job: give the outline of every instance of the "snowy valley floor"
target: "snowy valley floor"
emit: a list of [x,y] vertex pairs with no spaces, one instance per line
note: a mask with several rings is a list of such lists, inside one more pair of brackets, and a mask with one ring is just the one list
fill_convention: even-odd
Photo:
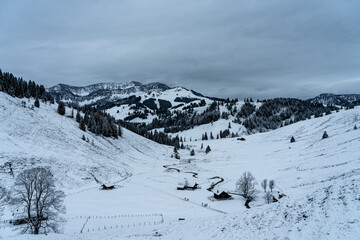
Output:
[[[21,117],[16,114],[24,110],[16,99],[1,96],[0,113],[2,117],[0,121],[0,166],[10,159],[14,164],[16,173],[27,167],[24,159],[32,159],[32,165],[51,166],[60,186],[66,193],[67,221],[64,234],[52,234],[44,236],[19,235],[17,229],[6,223],[0,223],[0,238],[5,239],[211,239],[360,239],[360,130],[353,130],[355,124],[360,125],[360,109],[343,111],[319,118],[304,121],[269,132],[245,136],[246,141],[240,141],[235,138],[208,141],[186,142],[190,147],[195,149],[195,156],[191,157],[188,150],[180,150],[181,160],[171,159],[172,149],[144,139],[125,130],[123,140],[109,140],[86,133],[90,140],[94,139],[96,148],[81,140],[82,133],[74,120],[60,116],[55,112],[56,106],[43,106],[39,109],[29,110]],[[223,177],[224,181],[217,185],[212,191],[234,191],[236,181],[244,171],[251,171],[258,182],[265,178],[276,180],[276,191],[287,195],[277,203],[266,204],[259,184],[257,197],[250,205],[250,209],[245,208],[243,199],[235,195],[233,200],[211,201],[212,193],[206,189],[219,179],[209,179],[215,177]],[[178,184],[188,178],[190,184],[198,183],[202,188],[194,191],[176,191]],[[102,191],[94,179],[109,184],[115,184],[116,190]],[[13,180],[5,173],[0,173],[0,180],[10,189]],[[11,212],[6,208],[1,220],[11,219]],[[201,143],[213,150],[207,155],[200,147]],[[328,139],[321,139],[324,130],[330,135]],[[164,164],[180,171],[165,169]],[[295,136],[296,142],[290,143],[291,136]],[[28,127],[20,129],[26,123]]]

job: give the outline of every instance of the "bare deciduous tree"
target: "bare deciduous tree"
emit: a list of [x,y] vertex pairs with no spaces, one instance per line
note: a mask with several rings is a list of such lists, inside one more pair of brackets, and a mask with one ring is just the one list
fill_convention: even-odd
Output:
[[13,195],[11,203],[19,209],[19,211],[24,210],[21,212],[23,220],[27,222],[26,223],[23,229],[22,233],[30,233],[34,234],[47,233],[51,231],[56,232],[60,232],[62,219],[59,214],[61,213],[65,213],[65,209],[63,202],[65,195],[63,191],[56,190],[53,176],[50,170],[43,168],[33,168],[24,171],[18,175],[15,182]]
[[268,204],[272,201],[273,197],[273,196],[270,192],[266,192],[264,196],[264,198],[267,204]]
[[269,183],[269,187],[272,193],[273,188],[274,190],[275,185],[275,181],[274,180],[270,180]]
[[267,179],[265,179],[261,182],[261,186],[264,190],[264,192],[266,192],[267,186]]
[[244,172],[240,179],[236,182],[236,191],[242,196],[246,199],[251,201],[252,200],[255,198],[256,193],[255,184],[256,186],[256,181],[255,179],[250,172]]

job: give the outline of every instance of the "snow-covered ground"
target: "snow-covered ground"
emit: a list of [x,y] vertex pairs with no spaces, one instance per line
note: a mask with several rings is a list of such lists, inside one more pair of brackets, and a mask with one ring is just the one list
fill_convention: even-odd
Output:
[[[9,161],[13,163],[15,175],[24,169],[34,166],[50,166],[55,175],[58,185],[67,195],[65,202],[67,208],[65,233],[42,236],[19,235],[17,230],[6,223],[0,223],[0,236],[6,239],[188,239],[359,239],[360,232],[360,130],[354,130],[354,124],[360,125],[360,108],[344,111],[323,117],[300,122],[269,132],[245,136],[246,141],[240,141],[234,138],[206,141],[186,142],[196,153],[191,157],[188,150],[180,150],[180,161],[170,157],[173,148],[154,143],[125,130],[123,138],[115,141],[85,132],[85,136],[89,138],[89,144],[81,139],[82,133],[75,120],[58,115],[55,106],[41,105],[40,109],[31,110],[20,106],[21,101],[0,93],[0,166]],[[212,192],[206,189],[220,177],[224,179],[213,191],[234,191],[236,181],[244,171],[251,171],[259,183],[263,178],[274,179],[276,184],[275,193],[279,192],[288,195],[276,203],[266,204],[260,186],[256,200],[250,203],[251,209],[245,208],[243,199],[235,195],[233,200],[221,201],[211,201]],[[194,191],[176,191],[179,182],[183,182],[185,177],[191,184],[198,183],[202,188]],[[0,173],[1,184],[10,188],[14,180],[6,171]],[[98,181],[116,185],[116,189],[109,191],[100,190]],[[198,133],[189,131],[179,134],[188,139],[195,135],[200,136],[205,129],[199,129]],[[11,219],[11,214],[6,208],[1,220]],[[326,130],[330,137],[322,141],[322,134]],[[212,150],[208,155],[204,151],[208,144]],[[290,143],[291,136],[295,136],[296,142]],[[199,149],[202,142],[205,149]]]

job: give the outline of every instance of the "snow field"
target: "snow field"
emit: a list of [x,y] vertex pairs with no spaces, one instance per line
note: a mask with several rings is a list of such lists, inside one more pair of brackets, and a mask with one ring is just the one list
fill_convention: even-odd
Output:
[[[1,146],[0,165],[10,160],[14,163],[15,174],[31,166],[50,166],[61,189],[65,190],[68,223],[65,227],[65,234],[51,234],[37,239],[191,239],[358,239],[360,228],[360,154],[360,130],[353,130],[355,124],[360,125],[360,109],[358,108],[296,123],[270,132],[244,136],[247,141],[239,141],[235,138],[215,140],[185,142],[195,149],[195,156],[190,156],[189,150],[179,150],[181,159],[170,158],[173,148],[160,145],[142,138],[125,130],[123,138],[118,140],[107,139],[80,131],[75,121],[57,114],[54,106],[41,105],[40,109],[24,110],[15,99],[2,95],[0,105],[0,136]],[[275,180],[274,196],[279,192],[288,195],[276,203],[266,204],[263,198],[264,191],[257,184],[258,196],[250,205],[250,209],[244,208],[244,199],[235,195],[233,200],[212,201],[210,197],[214,194],[206,189],[219,180],[209,178],[220,177],[225,180],[214,188],[213,192],[234,191],[236,181],[244,171],[251,171],[259,184],[263,178]],[[7,230],[0,228],[0,235],[6,239],[35,239],[32,235],[21,235],[12,227]],[[197,182],[202,188],[194,191],[176,191],[179,182],[183,182],[186,177],[190,185]],[[161,220],[158,216],[150,217],[129,217],[109,218],[105,216],[150,215],[155,213],[162,214],[163,223],[154,226],[146,223]],[[195,128],[180,134],[188,140],[190,136],[201,135],[205,129]],[[14,179],[5,172],[0,174],[1,183],[10,188]],[[100,184],[95,179],[102,183],[114,184],[116,189],[107,191],[100,190]],[[81,140],[82,133],[94,140],[96,147]],[[1,220],[11,219],[11,210],[6,210]],[[324,130],[329,134],[329,138],[321,140]],[[208,144],[212,150],[208,155],[204,151]],[[91,218],[87,220],[86,216],[101,216],[105,218]],[[180,170],[166,170],[163,165]],[[291,136],[295,137],[296,143],[290,143]],[[202,142],[205,149],[199,149]],[[118,228],[129,224],[128,228]],[[202,207],[206,203],[211,207]],[[78,233],[83,228],[83,234]]]

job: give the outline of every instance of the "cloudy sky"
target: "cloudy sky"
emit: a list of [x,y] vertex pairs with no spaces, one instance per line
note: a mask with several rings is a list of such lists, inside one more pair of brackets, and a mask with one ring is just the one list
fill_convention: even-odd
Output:
[[323,92],[346,93],[360,93],[360,0],[337,1],[329,0],[317,1],[267,0],[236,0],[232,1],[204,0],[195,1],[151,0],[81,1],[77,0],[59,1],[0,1],[0,68],[4,71],[9,71],[28,80],[34,80],[48,87],[61,83],[79,86],[102,82],[118,82],[139,81],[144,83],[159,81],[172,86],[181,85],[209,95],[219,96],[264,98],[281,96],[307,98]]

